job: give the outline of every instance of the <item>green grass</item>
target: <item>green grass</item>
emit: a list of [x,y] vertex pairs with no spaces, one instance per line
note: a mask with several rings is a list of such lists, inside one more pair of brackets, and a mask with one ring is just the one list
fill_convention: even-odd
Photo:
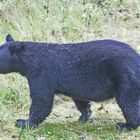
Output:
[[84,5],[82,2],[78,2],[73,0],[72,1],[50,0],[43,1],[35,0],[30,1],[26,0],[24,2],[21,0],[7,0],[0,3],[0,19],[1,17],[0,23],[1,27],[0,28],[0,42],[4,41],[5,34],[10,33],[14,35],[16,39],[21,40],[47,41],[50,42],[62,42],[60,43],[69,42],[77,42],[97,39],[106,38],[110,38],[122,40],[129,42],[133,42],[129,35],[135,35],[135,43],[140,42],[137,38],[139,37],[140,33],[138,32],[140,20],[139,21],[140,15],[140,5],[138,0],[132,1],[134,0],[119,2],[119,0],[112,2],[109,0],[102,0],[101,4],[98,4],[97,0],[86,0]]
[[[60,0],[2,0],[0,3],[0,43],[4,43],[6,34],[10,33],[18,40],[26,40],[58,43],[79,42],[100,39],[114,39],[126,42],[132,45],[133,48],[139,52],[140,46],[140,5],[139,0],[116,0],[112,1],[108,0],[66,0],[68,1]],[[140,140],[140,133],[139,129],[132,132],[123,131],[123,133],[115,129],[115,123],[119,121],[125,121],[120,110],[114,100],[104,103],[105,110],[98,110],[100,103],[96,104],[93,103],[93,115],[90,123],[83,124],[75,122],[79,116],[79,112],[73,107],[74,105],[71,100],[63,98],[62,102],[55,104],[52,113],[48,119],[35,130],[28,130],[30,129],[21,130],[15,127],[15,121],[19,118],[27,118],[30,104],[29,91],[28,84],[26,79],[17,74],[10,74],[6,75],[0,75],[0,140],[34,140],[40,137],[45,137],[49,140],[96,140],[101,139],[105,140],[124,139],[132,140],[133,139]]]

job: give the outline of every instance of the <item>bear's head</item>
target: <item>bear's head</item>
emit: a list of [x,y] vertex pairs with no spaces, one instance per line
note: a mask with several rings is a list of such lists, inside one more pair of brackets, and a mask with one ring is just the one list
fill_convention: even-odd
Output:
[[0,46],[0,73],[6,73],[15,72],[14,63],[17,58],[18,60],[17,55],[17,54],[23,51],[24,49],[24,47],[21,42],[19,42],[15,41],[11,35],[9,33],[6,37],[6,43],[4,43],[4,44]]

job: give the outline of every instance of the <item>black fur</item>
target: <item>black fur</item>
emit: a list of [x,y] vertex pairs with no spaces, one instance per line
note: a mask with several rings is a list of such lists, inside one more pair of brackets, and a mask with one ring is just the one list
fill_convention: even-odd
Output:
[[30,109],[29,120],[17,120],[17,127],[25,127],[25,125],[29,125],[31,127],[36,127],[40,123],[50,114],[53,104],[54,97],[55,93],[60,92],[67,96],[72,97],[78,109],[81,113],[79,120],[82,121],[87,121],[91,115],[90,105],[90,101],[95,101],[97,102],[106,100],[115,97],[115,98],[123,113],[126,120],[126,124],[118,123],[118,129],[125,129],[132,130],[137,128],[140,124],[140,58],[138,54],[126,44],[124,43],[112,40],[97,40],[99,41],[85,42],[87,43],[64,44],[55,44],[28,42],[23,42],[9,41],[3,45],[0,49],[0,73],[18,72],[27,77],[29,84],[31,94],[32,102]]
[[9,34],[6,36],[6,40],[7,42],[10,41],[14,41],[13,37]]

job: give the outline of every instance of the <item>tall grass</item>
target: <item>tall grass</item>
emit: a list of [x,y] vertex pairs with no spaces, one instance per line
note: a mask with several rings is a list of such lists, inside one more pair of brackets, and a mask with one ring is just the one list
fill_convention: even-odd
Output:
[[133,1],[131,0],[127,1],[123,0],[117,0],[113,1],[105,0],[81,0],[83,1],[75,0],[41,0],[43,1],[35,0],[6,0],[0,2],[0,33],[1,39],[0,37],[0,42],[4,41],[5,34],[10,33],[14,35],[16,39],[20,40],[24,40],[43,41],[64,43],[65,42],[75,42],[92,40],[102,38],[113,38],[124,39],[124,36],[127,35],[127,31],[124,30],[123,33],[126,34],[119,37],[117,32],[123,28],[124,29],[130,28],[129,23],[134,19],[134,25],[131,24],[132,28],[139,28],[139,19],[140,11],[139,9],[140,5],[138,0]]

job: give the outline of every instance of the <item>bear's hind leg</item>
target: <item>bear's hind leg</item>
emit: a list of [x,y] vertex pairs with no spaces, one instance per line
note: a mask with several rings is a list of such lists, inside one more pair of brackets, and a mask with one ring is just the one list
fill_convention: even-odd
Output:
[[90,108],[91,106],[89,102],[88,101],[84,101],[76,99],[73,99],[73,101],[74,101],[77,108],[81,113],[80,117],[79,118],[80,123],[81,122],[84,122],[88,121],[91,116],[92,112]]
[[[117,123],[117,128],[121,130],[122,130],[126,129],[130,131],[136,129],[139,125],[140,127],[140,106],[139,95],[134,93],[135,91],[135,89],[132,93],[131,91],[131,94],[130,94],[121,93],[120,97],[117,97],[116,99],[121,109],[126,120],[126,123]],[[129,92],[130,93],[131,89]]]

